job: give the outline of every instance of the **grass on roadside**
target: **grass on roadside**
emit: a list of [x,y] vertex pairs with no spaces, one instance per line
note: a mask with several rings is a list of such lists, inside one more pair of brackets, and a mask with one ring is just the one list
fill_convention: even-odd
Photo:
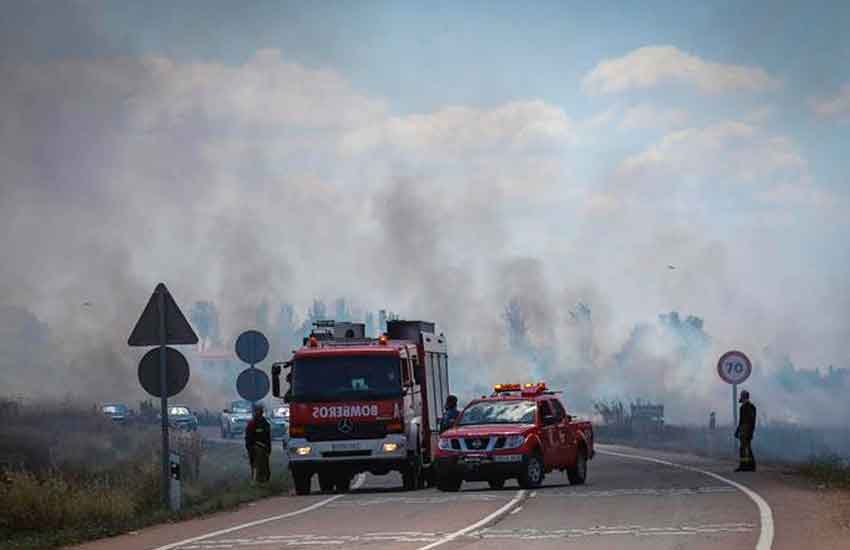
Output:
[[188,518],[234,507],[242,503],[288,492],[289,480],[279,445],[273,450],[272,480],[264,486],[252,486],[244,447],[237,443],[205,442],[184,447],[188,453],[183,485],[184,509],[175,515],[160,508],[159,497],[158,428],[150,426],[116,426],[90,409],[64,405],[56,409],[42,406],[37,410],[20,407],[0,425],[0,550],[48,549],[135,530],[152,524]]
[[839,456],[835,455],[826,455],[828,456],[817,457],[797,467],[797,472],[809,479],[828,488],[850,489],[850,464]]

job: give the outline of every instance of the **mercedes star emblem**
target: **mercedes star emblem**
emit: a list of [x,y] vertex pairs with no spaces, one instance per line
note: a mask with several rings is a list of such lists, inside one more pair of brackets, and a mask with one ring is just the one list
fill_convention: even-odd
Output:
[[346,434],[351,432],[353,428],[353,424],[352,420],[348,418],[343,418],[345,419],[340,420],[337,427],[339,431]]

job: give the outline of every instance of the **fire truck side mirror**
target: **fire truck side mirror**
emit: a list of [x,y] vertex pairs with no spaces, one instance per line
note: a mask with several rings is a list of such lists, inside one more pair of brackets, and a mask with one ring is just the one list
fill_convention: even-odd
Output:
[[281,365],[277,364],[272,364],[272,393],[274,397],[280,397],[280,383]]

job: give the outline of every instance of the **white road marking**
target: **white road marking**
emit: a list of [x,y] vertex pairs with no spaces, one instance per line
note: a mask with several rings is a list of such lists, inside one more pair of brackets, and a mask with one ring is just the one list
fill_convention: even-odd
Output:
[[720,524],[692,525],[684,525],[657,527],[651,527],[636,525],[606,526],[599,526],[588,528],[545,529],[529,528],[505,529],[485,529],[469,535],[482,539],[515,539],[526,540],[575,538],[591,536],[613,536],[622,535],[646,537],[651,536],[682,536],[700,534],[729,534],[750,532],[757,526],[752,523],[724,523]]
[[[338,494],[303,508],[294,511],[249,522],[186,539],[155,548],[154,550],[169,550],[222,535],[274,521],[285,519],[306,513],[312,511],[341,498],[346,494]],[[357,489],[362,486],[365,480],[365,474],[360,474],[352,486],[352,489]]]
[[518,507],[511,511],[509,515],[513,515],[519,513],[523,508],[523,506],[518,506]]
[[337,501],[327,506],[331,508],[360,507],[390,504],[408,504],[413,505],[442,504],[462,502],[486,502],[510,500],[511,497],[501,494],[477,493],[470,493],[471,494],[423,496],[419,497],[409,496],[393,496],[365,498],[354,500]]
[[539,497],[544,498],[585,498],[608,497],[635,496],[647,496],[670,497],[678,496],[720,494],[727,493],[736,493],[738,489],[728,486],[711,486],[707,487],[685,488],[655,489],[631,489],[593,490],[584,490],[580,488],[573,487],[569,489],[540,491]]
[[758,493],[739,483],[712,472],[695,467],[677,464],[669,461],[645,456],[622,453],[607,450],[597,449],[598,453],[614,456],[646,461],[703,474],[723,482],[734,487],[742,492],[755,503],[759,511],[761,527],[755,550],[771,550],[774,537],[774,526],[772,510],[768,504]]
[[526,490],[518,490],[512,500],[491,514],[471,525],[454,532],[432,543],[417,549],[418,550],[429,550],[437,547],[454,540],[471,532],[478,530],[491,523],[499,519],[511,511],[511,509],[522,501],[526,494]]
[[184,550],[216,550],[234,547],[237,544],[239,548],[254,547],[272,547],[278,549],[284,547],[324,546],[333,545],[338,546],[367,543],[424,543],[436,541],[441,537],[445,536],[445,533],[435,532],[403,531],[399,532],[379,532],[351,535],[329,535],[307,534],[283,535],[267,535],[244,539],[204,541],[197,544],[183,547]]

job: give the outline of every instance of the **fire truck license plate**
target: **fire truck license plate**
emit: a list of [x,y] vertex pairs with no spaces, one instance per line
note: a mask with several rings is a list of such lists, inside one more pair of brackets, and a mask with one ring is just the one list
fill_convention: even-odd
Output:
[[332,451],[343,451],[358,450],[360,447],[359,443],[333,443],[332,446]]

